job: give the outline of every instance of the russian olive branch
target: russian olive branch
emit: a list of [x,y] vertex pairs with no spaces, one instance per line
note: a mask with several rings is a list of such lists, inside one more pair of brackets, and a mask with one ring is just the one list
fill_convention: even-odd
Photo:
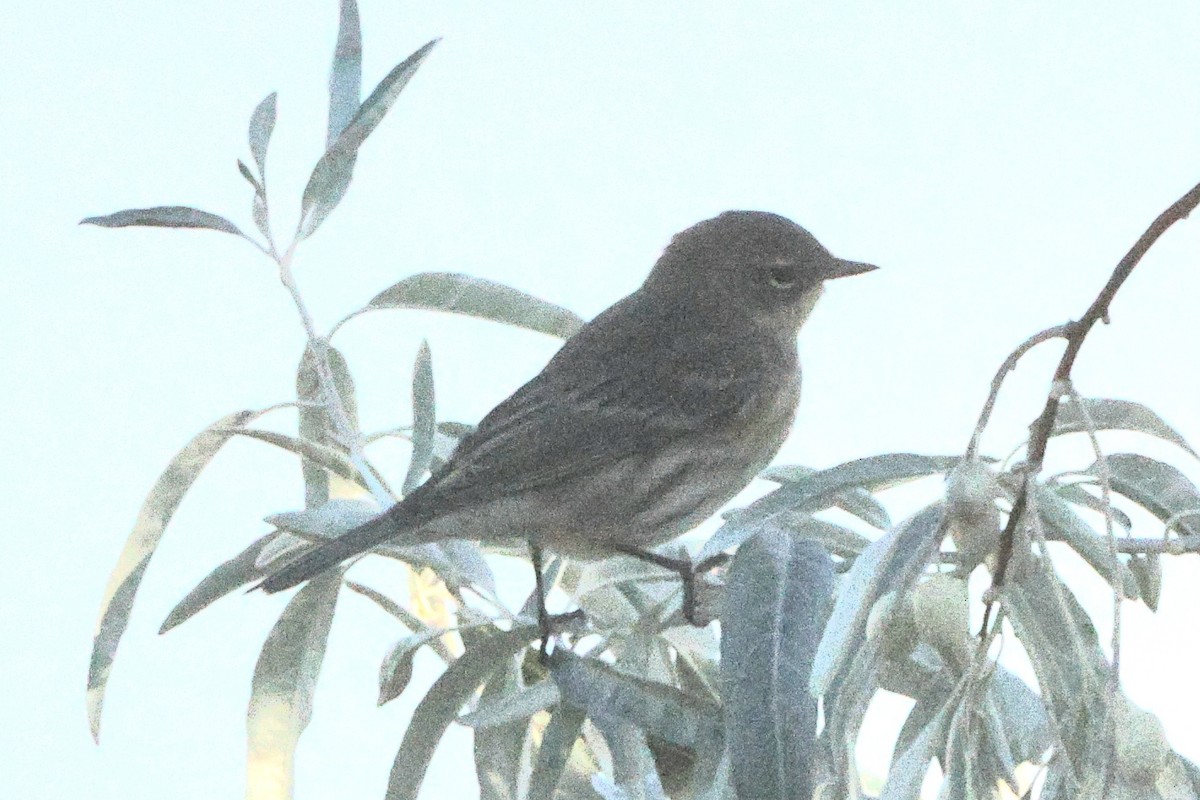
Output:
[[[1050,391],[1044,408],[1032,427],[1026,462],[1027,475],[1035,475],[1041,470],[1061,397],[1069,391],[1071,370],[1086,338],[1095,324],[1101,320],[1108,321],[1108,309],[1117,292],[1144,256],[1168,228],[1187,217],[1200,203],[1200,184],[1197,184],[1156,218],[1118,263],[1106,284],[1080,319],[1065,325],[1066,348],[1053,375]],[[1028,483],[1023,481],[1001,536],[989,599],[979,634],[982,639],[989,628],[995,602],[1004,583],[1012,554],[1017,527],[1021,524],[1028,501]],[[1045,339],[1035,338],[1015,354],[1017,358],[1026,350]],[[1056,331],[1054,336],[1044,334],[1048,340],[1064,334]]]

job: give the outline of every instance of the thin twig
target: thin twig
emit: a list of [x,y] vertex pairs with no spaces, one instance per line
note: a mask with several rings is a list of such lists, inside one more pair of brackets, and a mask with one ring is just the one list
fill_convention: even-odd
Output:
[[[1104,287],[1081,318],[1070,325],[1066,348],[1054,373],[1050,392],[1043,410],[1032,427],[1027,458],[1029,475],[1033,476],[1040,472],[1059,406],[1059,400],[1070,378],[1070,374],[1084,341],[1094,325],[1102,319],[1107,320],[1108,310],[1116,293],[1153,244],[1175,223],[1186,218],[1200,203],[1199,183],[1158,216],[1120,261]],[[1027,505],[1028,489],[1025,483],[1017,496],[1001,538],[993,580],[992,597],[997,596],[1004,583],[1012,554],[1016,531]],[[979,636],[986,635],[993,606],[989,602]]]
[[981,412],[965,455],[968,460],[976,457],[981,436],[989,421],[1002,386],[1007,374],[1014,370],[1021,357],[1039,344],[1058,338],[1066,338],[1071,331],[1074,323],[1067,323],[1049,328],[1030,337],[1015,349],[1005,360],[997,371],[991,385],[990,393]]

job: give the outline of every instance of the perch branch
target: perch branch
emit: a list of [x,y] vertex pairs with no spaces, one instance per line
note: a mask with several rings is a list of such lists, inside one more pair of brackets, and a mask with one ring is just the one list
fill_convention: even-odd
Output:
[[[1106,284],[1079,320],[1068,324],[1067,345],[1054,374],[1050,392],[1043,410],[1033,426],[1028,447],[1027,468],[1031,477],[1040,472],[1058,409],[1060,397],[1067,391],[1072,368],[1087,336],[1098,321],[1107,320],[1109,307],[1117,292],[1147,252],[1169,227],[1187,217],[1200,203],[1199,183],[1158,216],[1119,262]],[[1012,555],[1017,527],[1022,521],[1028,498],[1027,483],[1023,483],[1001,536],[990,597],[997,598],[1003,585]],[[985,611],[980,637],[986,635],[993,609],[994,598]]]

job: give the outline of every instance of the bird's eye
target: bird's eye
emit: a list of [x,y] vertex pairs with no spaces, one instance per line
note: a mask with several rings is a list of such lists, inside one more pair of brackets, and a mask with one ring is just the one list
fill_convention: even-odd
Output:
[[787,289],[792,287],[795,283],[795,275],[791,268],[780,266],[776,266],[768,269],[767,275],[768,283],[773,287],[779,289]]

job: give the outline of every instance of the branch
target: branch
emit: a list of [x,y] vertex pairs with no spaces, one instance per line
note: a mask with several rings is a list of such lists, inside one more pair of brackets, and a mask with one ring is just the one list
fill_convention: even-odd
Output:
[[[1091,305],[1077,322],[1070,323],[1066,349],[1054,373],[1051,389],[1044,408],[1033,426],[1029,443],[1027,462],[1028,475],[1034,476],[1040,473],[1059,406],[1059,399],[1068,390],[1071,370],[1087,336],[1098,321],[1107,320],[1109,307],[1117,292],[1144,256],[1168,228],[1187,217],[1200,203],[1200,184],[1198,184],[1157,217],[1116,266],[1108,281]],[[1016,531],[1024,516],[1028,495],[1027,482],[1022,484],[1002,535],[990,594],[994,598],[999,596],[1012,555]],[[989,602],[980,631],[980,636],[986,636],[994,604]]]

